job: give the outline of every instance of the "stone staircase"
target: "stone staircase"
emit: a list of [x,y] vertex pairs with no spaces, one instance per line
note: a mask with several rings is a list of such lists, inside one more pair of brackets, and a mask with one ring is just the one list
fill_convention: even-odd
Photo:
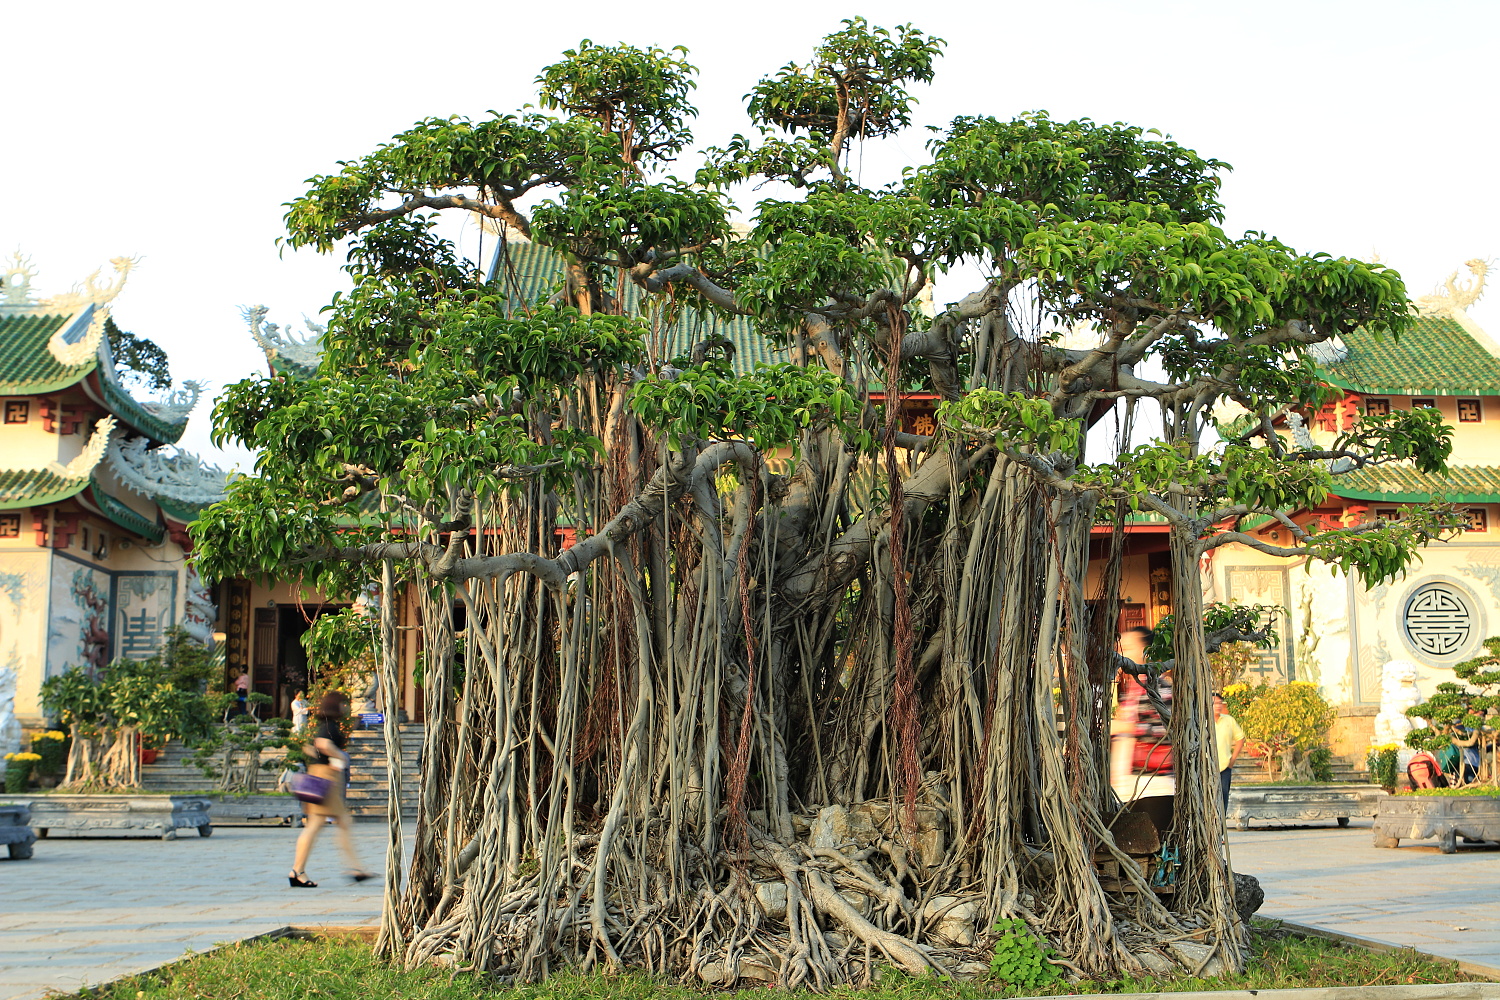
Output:
[[[1331,762],[1334,782],[1363,783],[1369,781],[1364,758],[1351,755],[1335,756]],[[1263,762],[1260,758],[1241,756],[1234,766],[1234,784],[1265,782],[1267,778]]]
[[[351,765],[350,783],[345,797],[351,813],[359,821],[384,821],[389,800],[385,741],[381,728],[354,730],[347,747]],[[214,790],[215,781],[189,762],[193,751],[177,740],[171,740],[153,764],[141,766],[142,787],[147,792],[179,794]],[[419,724],[401,724],[402,815],[408,819],[415,818],[419,775],[419,762],[425,727]],[[262,772],[259,791],[273,793],[280,775],[279,768]],[[280,751],[263,751],[263,760],[279,759]]]
[[[385,821],[389,799],[387,772],[386,745],[382,728],[357,730],[351,734],[346,750],[350,758],[351,771],[346,800],[352,815],[360,821]],[[414,819],[417,810],[420,754],[425,736],[424,724],[400,724],[402,813],[403,819]]]

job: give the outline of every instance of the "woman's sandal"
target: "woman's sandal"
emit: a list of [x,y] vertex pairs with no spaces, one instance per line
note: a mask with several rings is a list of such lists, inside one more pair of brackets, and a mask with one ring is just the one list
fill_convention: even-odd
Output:
[[318,883],[305,879],[305,872],[301,873],[293,872],[289,877],[289,883],[291,887],[299,887],[310,888],[317,887]]
[[363,871],[359,871],[350,874],[351,881],[358,883],[368,880],[374,877],[372,874]]

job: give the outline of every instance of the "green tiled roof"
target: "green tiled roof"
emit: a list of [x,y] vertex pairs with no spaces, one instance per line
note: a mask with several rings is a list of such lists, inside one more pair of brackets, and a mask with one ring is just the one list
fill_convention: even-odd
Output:
[[[663,323],[656,337],[647,339],[655,357],[666,360],[689,352],[696,343],[715,336],[723,336],[736,346],[732,367],[736,373],[750,372],[759,364],[772,364],[788,360],[786,352],[776,347],[754,327],[753,321],[746,317],[723,318],[685,305],[670,323]],[[564,263],[561,255],[549,247],[529,242],[508,242],[503,245],[505,258],[495,262],[495,273],[513,303],[529,305],[558,291],[564,284]],[[635,284],[627,280],[624,284],[624,312],[644,317],[642,294]],[[612,285],[605,289],[612,293],[619,291],[618,286]]]
[[60,363],[47,348],[48,341],[56,332],[72,323],[75,328],[86,331],[90,310],[85,310],[82,314],[64,315],[0,314],[0,395],[21,395],[56,391],[76,383],[97,366],[97,357],[92,355],[83,364],[71,366]]
[[174,444],[179,440],[185,429],[189,417],[185,416],[178,422],[170,423],[155,415],[120,386],[116,380],[102,374],[99,379],[106,407],[123,422],[156,442]]
[[1491,354],[1455,319],[1447,317],[1415,316],[1411,328],[1399,337],[1377,336],[1360,329],[1343,338],[1349,353],[1346,360],[1324,367],[1329,383],[1365,395],[1500,395],[1500,359]]
[[1384,465],[1335,476],[1332,489],[1334,495],[1348,499],[1395,502],[1427,502],[1437,495],[1450,502],[1465,503],[1500,503],[1500,466],[1451,466],[1445,476],[1425,474],[1408,465]]
[[79,494],[89,483],[88,479],[70,478],[45,469],[37,470],[0,470],[0,510],[10,510],[57,502]]
[[67,329],[63,339],[73,342],[85,335],[94,313],[91,306],[71,316],[0,313],[0,395],[30,395],[57,391],[76,384],[98,370],[104,405],[125,423],[157,442],[176,443],[185,429],[187,417],[177,423],[166,422],[137,401],[100,367],[98,354],[92,354],[81,365],[64,365],[47,349],[48,341],[59,329]]
[[197,520],[202,511],[211,504],[199,504],[189,503],[163,496],[152,497],[165,516],[184,524],[190,524]]
[[104,491],[97,482],[91,482],[89,497],[100,512],[113,523],[146,539],[152,544],[159,544],[165,536],[165,528],[137,512],[121,501]]

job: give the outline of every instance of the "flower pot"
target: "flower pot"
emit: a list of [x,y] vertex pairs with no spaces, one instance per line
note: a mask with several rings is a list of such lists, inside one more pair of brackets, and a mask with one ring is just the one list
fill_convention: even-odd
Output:
[[159,753],[158,749],[142,746],[140,750],[140,763],[144,765],[152,764],[157,760]]

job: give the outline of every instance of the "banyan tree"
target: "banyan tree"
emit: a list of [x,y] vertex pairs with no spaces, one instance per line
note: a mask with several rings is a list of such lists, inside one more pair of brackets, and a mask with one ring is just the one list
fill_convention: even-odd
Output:
[[[995,920],[1020,917],[1081,975],[1244,960],[1246,931],[1234,909],[1211,744],[1209,651],[1225,640],[1268,640],[1272,612],[1201,606],[1200,558],[1225,542],[1328,561],[1370,582],[1400,573],[1419,547],[1459,523],[1441,504],[1395,523],[1322,524],[1307,518],[1340,472],[1395,460],[1441,469],[1449,441],[1435,409],[1367,417],[1321,451],[1282,437],[1282,416],[1320,406],[1319,347],[1358,327],[1398,337],[1409,312],[1400,276],[1378,263],[1297,251],[1263,234],[1221,230],[1220,162],[1132,125],[975,114],[935,130],[926,163],[878,180],[852,168],[860,151],[911,124],[910,83],[931,81],[941,42],[911,27],[883,30],[855,19],[750,89],[747,112],[759,131],[690,155],[693,76],[685,51],[583,44],[540,72],[538,111],[426,120],[321,177],[287,207],[287,245],[347,251],[352,287],[329,305],[319,364],[233,385],[215,409],[216,433],[258,450],[257,469],[195,525],[199,566],[209,575],[297,574],[327,592],[368,586],[419,594],[426,736],[412,861],[391,850],[380,950],[393,957],[534,979],[560,968],[634,967],[723,983],[753,978],[821,988],[862,978],[874,966],[953,973],[982,958]],[[1145,672],[1173,671],[1175,892],[1156,892],[1117,842],[1107,746],[1123,530],[1141,516],[1171,528],[1171,644]],[[487,234],[486,266],[476,271],[434,221],[445,212],[479,218]],[[936,278],[977,275],[959,301],[923,308]],[[733,326],[779,362],[749,368],[722,333]],[[382,687],[395,689],[395,620],[385,613]],[[914,393],[937,400],[930,422],[902,419]],[[1283,545],[1247,530],[1249,518],[1284,523]],[[1193,962],[1167,946],[1190,936],[1207,947]]]

